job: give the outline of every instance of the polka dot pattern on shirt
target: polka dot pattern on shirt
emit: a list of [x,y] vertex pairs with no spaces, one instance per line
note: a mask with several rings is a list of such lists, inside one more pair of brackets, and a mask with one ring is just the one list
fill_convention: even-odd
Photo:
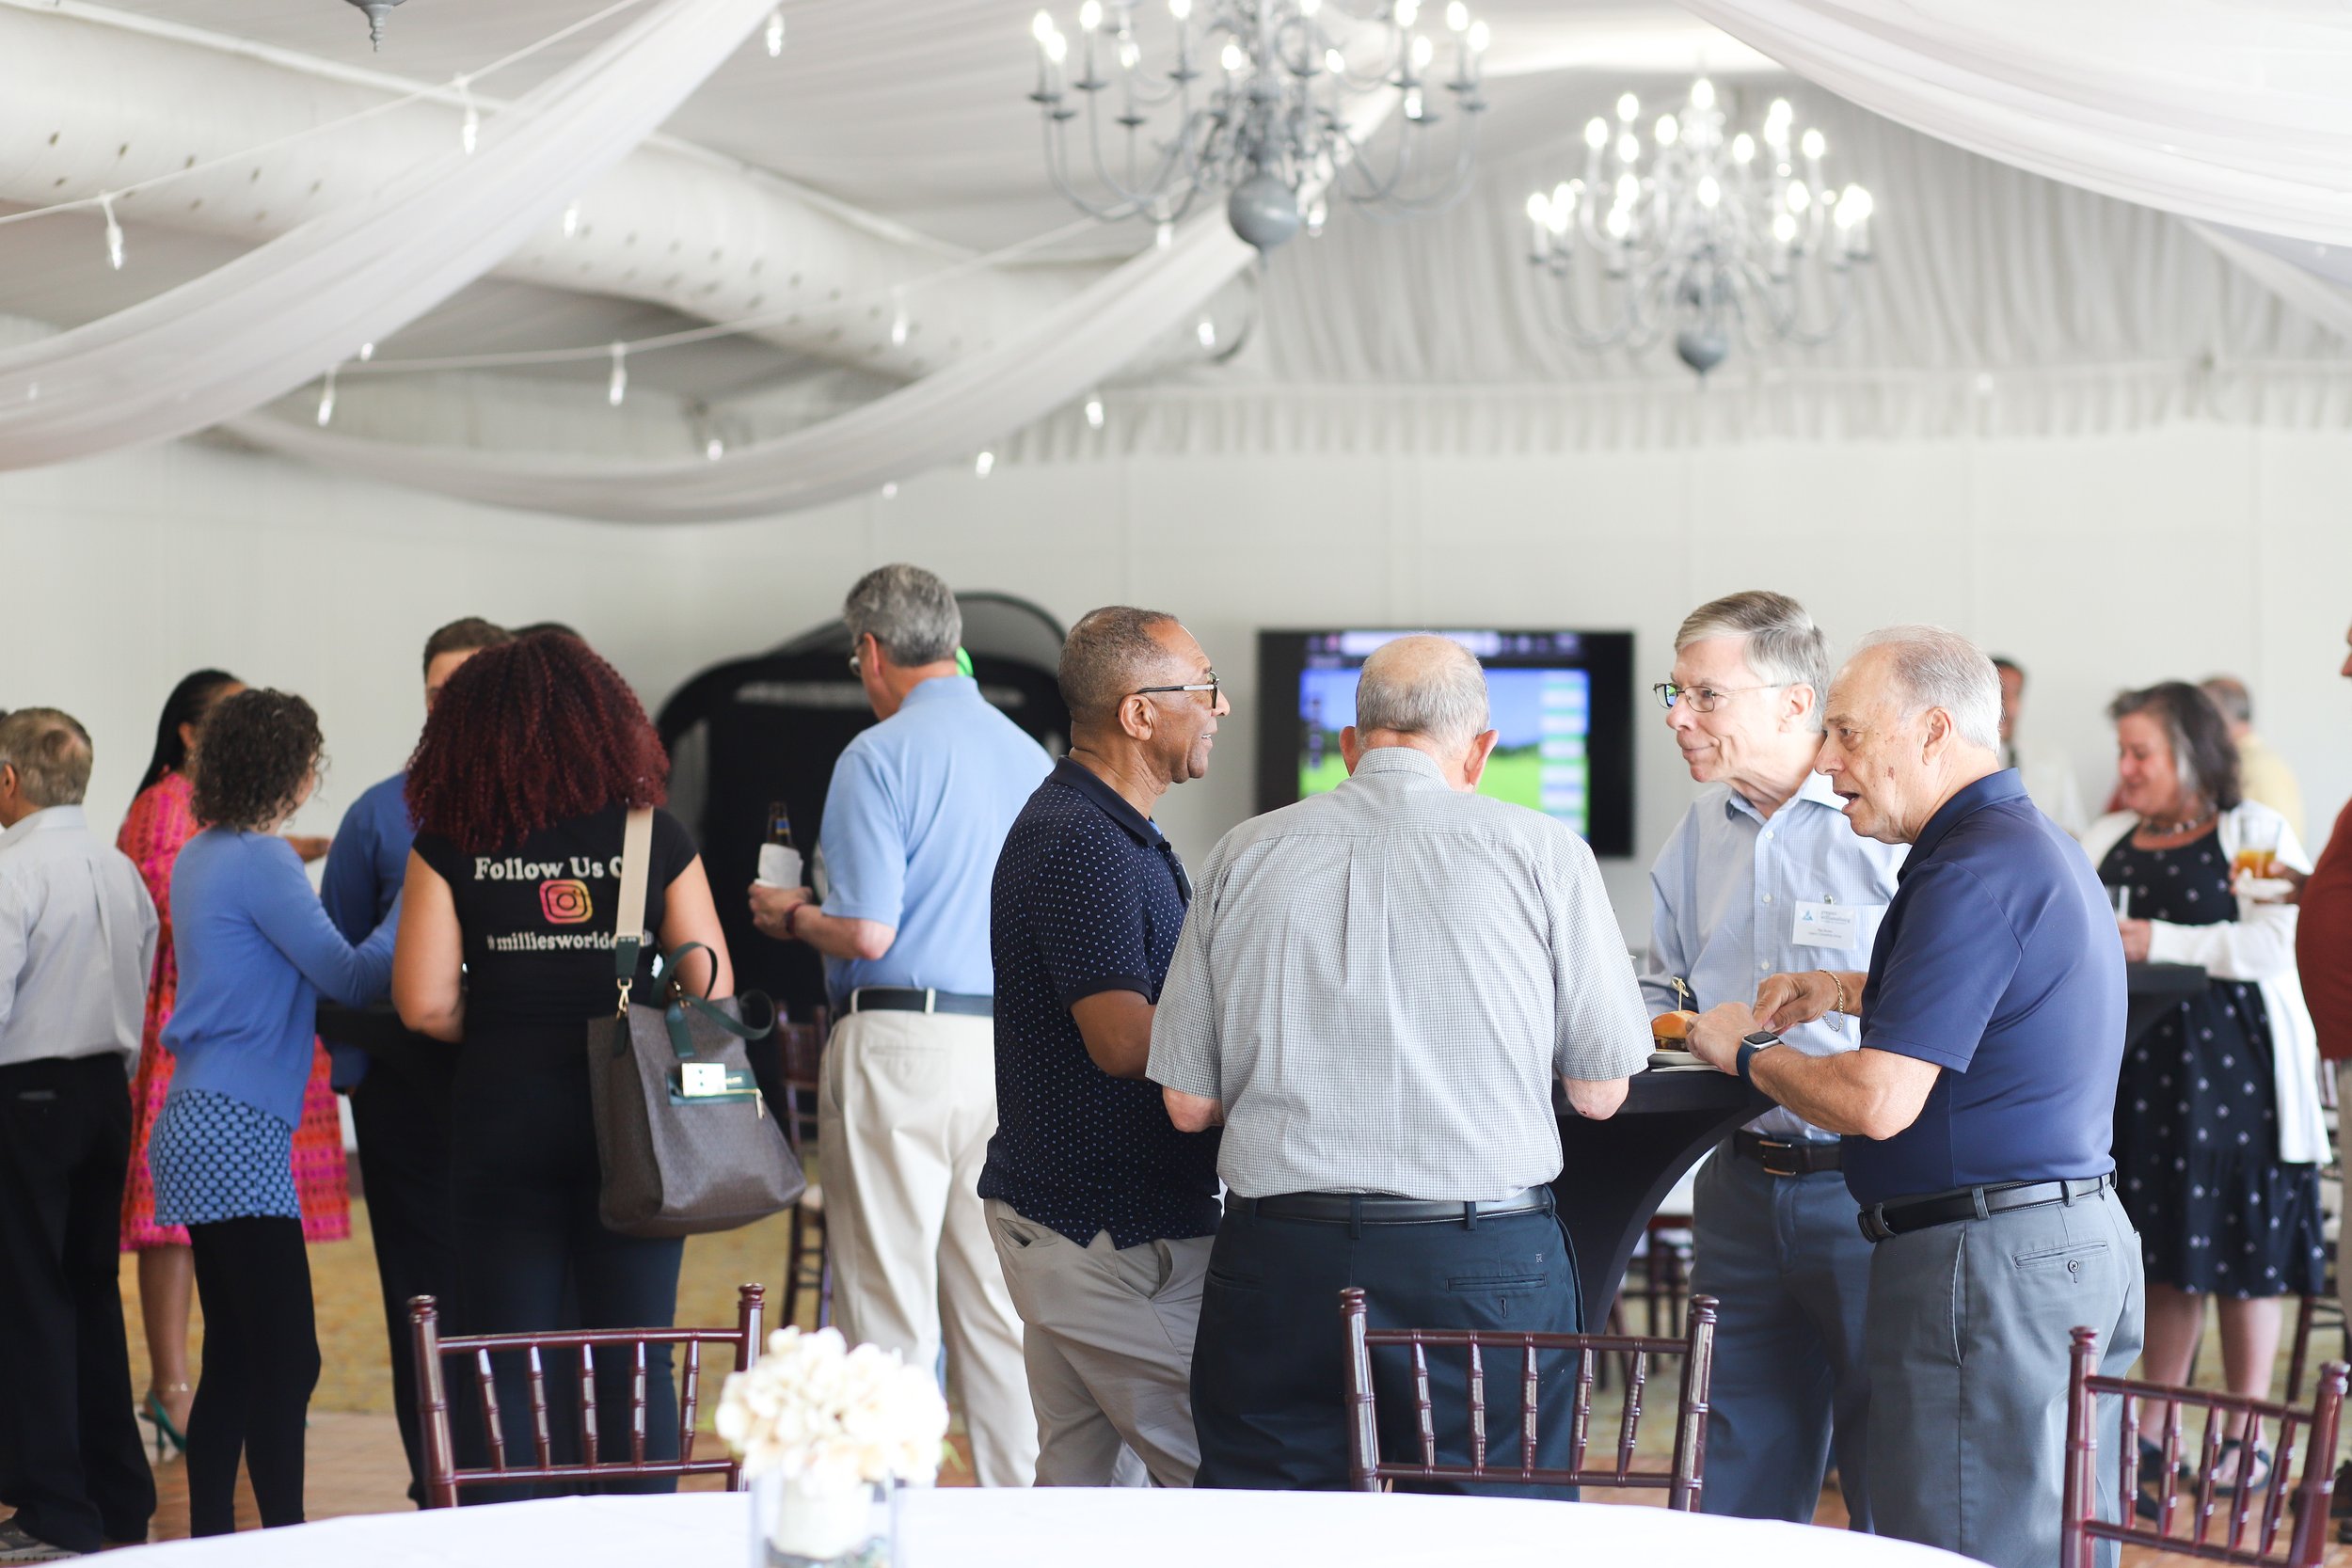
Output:
[[[2326,1269],[2316,1166],[2279,1162],[2272,1036],[2260,988],[2246,981],[2217,979],[2155,1022],[2125,1054],[2117,1101],[2114,1147],[2123,1199],[2141,1235],[2146,1278],[2179,1289],[2245,1298],[2321,1292]],[[2188,926],[2217,924],[2236,918],[2226,859],[2214,833],[2163,851],[2141,848],[2126,838],[2110,850],[2099,869],[2104,882],[2130,887],[2133,916]]]
[[1210,1234],[1217,1225],[1216,1132],[1183,1134],[1169,1121],[1156,1083],[1110,1078],[1090,1058],[1070,1007],[1089,996],[1123,989],[1156,1001],[1185,916],[1190,891],[1178,858],[1154,827],[1078,762],[1065,759],[1031,797],[1008,834],[993,875],[992,915],[998,1124],[977,1190],[1083,1245],[1106,1229],[1117,1246]]

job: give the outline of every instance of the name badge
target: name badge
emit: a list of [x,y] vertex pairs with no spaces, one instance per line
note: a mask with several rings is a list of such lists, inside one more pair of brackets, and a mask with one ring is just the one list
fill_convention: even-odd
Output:
[[1884,907],[1842,906],[1828,903],[1802,902],[1796,905],[1792,939],[1795,944],[1847,950],[1864,946],[1867,916],[1879,914]]

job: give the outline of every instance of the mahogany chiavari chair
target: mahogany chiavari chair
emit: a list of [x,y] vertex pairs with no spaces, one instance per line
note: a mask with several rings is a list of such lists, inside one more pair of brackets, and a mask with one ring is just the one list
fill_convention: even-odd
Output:
[[[747,1283],[739,1291],[739,1319],[736,1327],[577,1330],[460,1337],[440,1335],[437,1302],[428,1295],[411,1299],[410,1316],[425,1458],[426,1508],[455,1507],[461,1487],[560,1481],[595,1481],[707,1474],[724,1474],[729,1490],[740,1489],[739,1465],[731,1456],[694,1457],[695,1428],[704,1392],[703,1346],[732,1347],[735,1371],[750,1370],[761,1349],[765,1287]],[[607,1347],[630,1348],[629,1458],[614,1461],[597,1460],[600,1412],[596,1386],[595,1351]],[[648,1346],[677,1347],[678,1458],[647,1459]],[[490,1462],[485,1468],[459,1468],[455,1456],[444,1357],[464,1357],[478,1398]],[[493,1356],[520,1354],[527,1363],[533,1451],[522,1461],[509,1453],[493,1371]],[[582,1458],[564,1461],[554,1454],[550,1433],[548,1374],[550,1358],[556,1362],[555,1377],[571,1387]]]
[[[2218,1561],[2314,1568],[2325,1556],[2339,1421],[2346,1389],[2347,1367],[2337,1361],[2320,1367],[2315,1400],[2309,1412],[2265,1400],[2098,1375],[2096,1330],[2078,1326],[2074,1332],[2062,1511],[2061,1568],[2094,1568],[2099,1542],[2109,1541]],[[2110,1395],[2122,1400],[2121,1450],[2116,1459],[2122,1518],[2117,1523],[2097,1519],[2098,1399]],[[2148,1402],[2164,1403],[2153,1523],[2139,1519],[2141,1416]],[[2220,1496],[2217,1473],[2227,1441],[2239,1436],[2241,1475],[2250,1449],[2264,1447],[2271,1456],[2268,1477]],[[2194,1482],[2182,1476],[2185,1408],[2205,1411]]]
[[[1701,1494],[1717,1303],[1709,1296],[1693,1297],[1680,1338],[1492,1330],[1372,1329],[1363,1291],[1350,1288],[1340,1294],[1349,1348],[1347,1371],[1351,1485],[1369,1492],[1397,1481],[1441,1481],[1504,1485],[1597,1486],[1662,1489],[1672,1510],[1696,1511]],[[1409,1352],[1417,1418],[1418,1455],[1414,1461],[1382,1460],[1372,1352],[1389,1347]],[[1672,1465],[1664,1470],[1636,1468],[1632,1461],[1653,1358],[1682,1357],[1684,1364]],[[1563,1353],[1576,1357],[1568,1467],[1536,1466],[1541,1356]],[[1431,1351],[1465,1356],[1468,1371],[1465,1417],[1469,1463],[1440,1463],[1429,1367]],[[1623,1358],[1627,1386],[1613,1445],[1600,1463],[1593,1463],[1593,1394],[1603,1356]],[[1490,1364],[1498,1361],[1493,1381],[1518,1386],[1518,1460],[1500,1465],[1488,1464]]]
[[810,1178],[789,1218],[787,1268],[782,1307],[782,1323],[798,1323],[803,1293],[814,1296],[814,1326],[825,1327],[831,1321],[833,1280],[825,1220],[821,1165],[810,1172],[811,1157],[818,1149],[818,1101],[822,1053],[828,1032],[828,1012],[819,1007],[809,1024],[779,1022],[775,1031],[786,1103],[778,1112],[791,1150]]

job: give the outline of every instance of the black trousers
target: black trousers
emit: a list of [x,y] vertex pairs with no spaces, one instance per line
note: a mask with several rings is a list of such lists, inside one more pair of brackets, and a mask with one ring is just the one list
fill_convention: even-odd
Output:
[[103,1540],[144,1541],[157,1497],[135,1419],[119,1285],[119,1214],[129,1156],[131,1114],[128,1082],[119,1054],[48,1059],[0,1067],[0,1498],[16,1505],[16,1521],[38,1538],[67,1549],[95,1552]]
[[[1371,1326],[1576,1332],[1581,1321],[1577,1277],[1569,1239],[1551,1210],[1467,1222],[1364,1226],[1259,1216],[1239,1201],[1230,1205],[1210,1254],[1192,1370],[1191,1390],[1201,1457],[1196,1486],[1261,1489],[1343,1489],[1347,1482],[1346,1341],[1339,1297],[1344,1287],[1365,1290]],[[1386,1459],[1417,1457],[1416,1417],[1407,1351],[1374,1352],[1381,1450]],[[1467,1354],[1431,1352],[1430,1368],[1440,1461],[1468,1463]],[[1573,1413],[1574,1364],[1565,1354],[1539,1362],[1539,1465],[1566,1466]],[[1517,1465],[1520,1426],[1518,1363],[1487,1358],[1489,1463]],[[1479,1494],[1574,1497],[1575,1488],[1481,1486]],[[1455,1492],[1462,1487],[1430,1482],[1406,1488]]]
[[189,1227],[199,1297],[204,1320],[200,1372],[187,1428],[187,1463],[192,1536],[233,1533],[236,1472],[242,1454],[264,1528],[304,1523],[305,1431],[308,1404],[320,1372],[310,1277],[300,1220],[282,1217],[243,1217]]
[[417,1295],[433,1295],[450,1311],[457,1275],[451,1206],[450,1123],[452,1075],[378,1059],[349,1095],[387,1327],[396,1415],[411,1478],[408,1496],[421,1507],[424,1501],[422,1451],[408,1302]]
[[[588,1328],[666,1327],[673,1323],[684,1242],[625,1237],[604,1228],[598,1214],[600,1179],[582,1046],[576,1028],[556,1036],[469,1044],[460,1072],[453,1129],[453,1179],[460,1321],[466,1333],[540,1332],[577,1324]],[[594,1361],[598,1458],[616,1461],[630,1454],[630,1354],[626,1346],[598,1351]],[[520,1354],[496,1357],[495,1381],[510,1464],[534,1464],[527,1364]],[[676,1402],[670,1347],[655,1346],[648,1352],[646,1458],[675,1458],[678,1452]],[[546,1367],[551,1446],[560,1462],[577,1460],[580,1450],[577,1360],[566,1354]],[[451,1388],[461,1464],[480,1465],[488,1457],[469,1385]],[[587,1490],[575,1482],[468,1489],[463,1501],[488,1502]],[[608,1491],[675,1492],[675,1477],[600,1486]]]

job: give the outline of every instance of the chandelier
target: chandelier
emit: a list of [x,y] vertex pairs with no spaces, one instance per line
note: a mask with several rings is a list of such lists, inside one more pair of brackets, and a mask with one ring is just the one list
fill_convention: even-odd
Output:
[[1725,135],[1726,117],[1711,81],[1695,80],[1681,112],[1658,119],[1646,148],[1637,126],[1641,103],[1630,91],[1617,101],[1615,124],[1596,117],[1586,125],[1583,176],[1530,197],[1526,208],[1533,228],[1533,262],[1556,279],[1567,333],[1582,348],[1650,348],[1672,325],[1677,356],[1702,377],[1728,356],[1735,331],[1759,348],[1767,339],[1815,346],[1833,339],[1852,314],[1858,264],[1870,260],[1871,196],[1858,184],[1834,189],[1822,174],[1828,142],[1817,128],[1793,135],[1793,113],[1787,100],[1773,100],[1758,135]]
[[[1334,188],[1376,215],[1398,216],[1442,211],[1458,201],[1470,184],[1488,30],[1457,0],[1444,9],[1447,41],[1416,27],[1422,0],[1399,0],[1375,16],[1352,15],[1335,0],[1166,0],[1173,29],[1172,56],[1147,68],[1134,0],[1083,0],[1075,51],[1047,11],[1033,22],[1047,167],[1056,188],[1081,210],[1106,222],[1138,216],[1165,226],[1182,218],[1205,191],[1224,191],[1233,231],[1263,254],[1285,242],[1303,226],[1319,233],[1327,212],[1325,192]],[[1374,155],[1374,135],[1391,112],[1401,120],[1382,157]],[[1447,117],[1459,120],[1445,149],[1438,126]],[[1172,128],[1163,140],[1151,134],[1154,123]]]

